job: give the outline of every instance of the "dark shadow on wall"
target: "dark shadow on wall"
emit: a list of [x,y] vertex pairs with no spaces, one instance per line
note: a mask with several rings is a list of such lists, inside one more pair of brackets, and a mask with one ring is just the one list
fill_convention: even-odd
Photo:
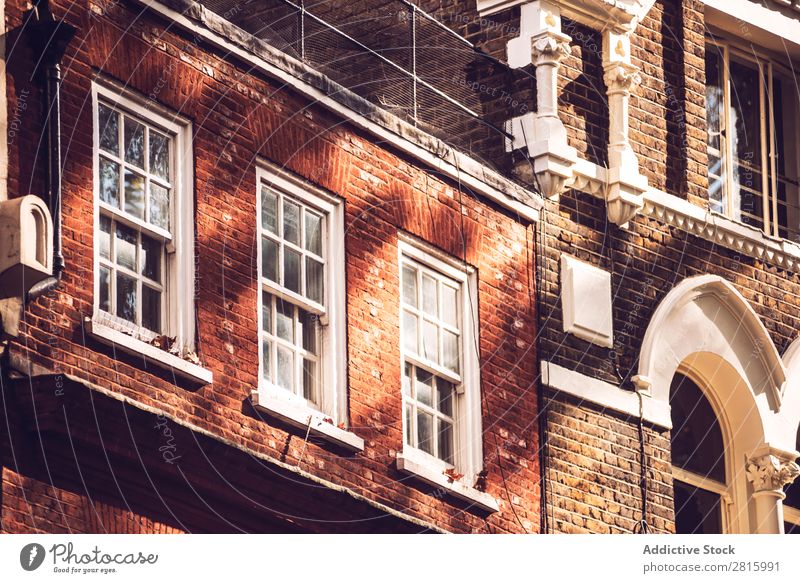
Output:
[[680,3],[665,3],[660,32],[662,36],[664,81],[667,141],[666,148],[666,192],[686,198],[688,185],[687,180],[688,158],[688,141],[686,119],[686,77],[688,73],[685,66],[684,45],[684,21]]
[[582,120],[585,132],[586,148],[585,157],[591,162],[604,167],[608,167],[609,114],[605,83],[603,79],[602,52],[602,34],[568,19],[562,19],[562,27],[565,33],[572,37],[572,54],[579,52],[580,57],[579,65],[580,75],[567,84],[560,93],[558,105],[571,107],[573,115]]

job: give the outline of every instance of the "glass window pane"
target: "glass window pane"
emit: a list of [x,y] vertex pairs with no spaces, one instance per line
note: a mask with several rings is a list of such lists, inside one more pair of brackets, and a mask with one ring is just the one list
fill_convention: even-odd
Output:
[[271,357],[272,343],[267,340],[262,340],[262,377],[266,380],[271,382]]
[[453,463],[453,437],[452,424],[443,420],[439,420],[438,449],[438,457],[444,461],[451,464]]
[[119,114],[110,108],[102,104],[99,104],[98,118],[100,138],[100,148],[115,155],[119,155]]
[[414,353],[418,353],[417,340],[417,324],[418,320],[416,316],[404,310],[403,317],[403,344],[404,348]]
[[272,328],[272,296],[266,293],[262,293],[262,330],[268,333],[273,333]]
[[276,297],[276,334],[277,336],[294,344],[294,324],[293,320],[294,310],[294,306],[290,303]]
[[417,435],[418,443],[417,447],[423,451],[430,454],[434,455],[433,446],[433,419],[431,415],[420,410],[417,410]]
[[161,292],[144,285],[142,287],[142,326],[155,332],[161,332]]
[[284,199],[283,210],[283,238],[286,240],[298,245],[300,244],[300,206],[288,200]]
[[133,271],[137,270],[136,260],[137,232],[124,225],[116,223],[116,239],[115,243],[116,255],[116,263]]
[[99,219],[100,231],[98,237],[98,241],[100,256],[109,260],[110,256],[111,218],[104,216],[100,216]]
[[293,361],[294,355],[292,351],[287,348],[278,345],[277,350],[277,385],[289,390],[293,390]]
[[142,274],[146,277],[157,282],[161,283],[161,276],[162,244],[157,240],[142,234],[141,258],[142,264]]
[[125,275],[117,273],[116,288],[116,315],[121,318],[131,322],[136,323],[136,306],[137,302],[136,291],[136,280]]
[[416,383],[415,388],[417,401],[432,408],[433,406],[433,396],[434,390],[433,385],[435,381],[435,377],[428,372],[421,369],[417,369],[416,374]]
[[303,349],[313,354],[317,355],[317,330],[318,316],[305,311],[298,309],[298,324],[300,327],[298,334],[302,341],[302,345]]
[[405,303],[413,307],[417,307],[417,270],[412,266],[408,265],[404,265],[402,269],[402,298]]
[[319,303],[323,303],[323,295],[324,291],[323,280],[323,264],[315,260],[310,257],[306,256],[305,260],[306,268],[306,297],[311,300]]
[[316,386],[316,362],[306,358],[307,359],[303,359],[303,380],[302,378],[303,385],[302,389],[304,398],[314,403],[317,403]]
[[144,135],[145,129],[143,125],[126,116],[124,123],[124,132],[125,160],[144,169]]
[[150,150],[149,155],[150,166],[149,171],[164,180],[169,181],[169,138],[151,129],[149,133]]
[[270,239],[263,237],[262,240],[262,276],[274,282],[278,283],[278,244]]
[[144,188],[145,182],[144,177],[126,169],[124,175],[125,201],[124,210],[133,216],[140,219],[144,219]]
[[676,480],[674,484],[675,525],[677,534],[722,534],[722,529],[720,506],[720,495],[680,482]]
[[440,378],[437,378],[438,396],[438,410],[443,414],[452,417],[453,415],[453,394],[454,390],[452,384]]
[[404,418],[405,430],[404,437],[405,443],[411,446],[415,446],[412,436],[414,435],[413,418],[413,407],[409,404],[404,405]]
[[110,272],[108,268],[104,267],[100,267],[99,272],[99,309],[103,311],[110,312],[111,309],[109,303],[110,293],[109,289],[110,283]]
[[304,212],[305,222],[305,239],[304,243],[307,250],[318,255],[322,256],[322,236],[321,217],[307,210]]
[[169,220],[169,189],[163,187],[152,182],[151,181],[150,186],[149,213],[149,222],[154,225],[162,228],[166,230],[170,229]]
[[451,326],[458,327],[458,291],[455,289],[447,285],[441,285],[442,303],[442,320]]
[[423,274],[422,281],[422,295],[423,311],[433,316],[438,316],[437,299],[436,286],[437,288],[436,280],[429,276]]
[[283,253],[284,251],[284,278],[283,285],[288,289],[297,293],[301,293],[300,284],[300,262],[301,258],[300,253],[284,246]]
[[672,463],[679,467],[713,479],[721,483],[726,483],[725,468],[725,450],[721,428],[711,405],[699,387],[688,377],[676,373],[672,383],[670,394],[671,415],[673,426],[671,434]]
[[412,365],[408,363],[405,363],[404,366],[402,382],[402,390],[403,394],[410,396],[412,395],[411,390],[411,377],[413,370]]
[[437,363],[439,362],[438,349],[438,327],[430,322],[423,321],[423,355],[425,358]]
[[442,333],[442,342],[443,360],[442,365],[458,374],[460,371],[459,362],[458,335],[445,330]]
[[757,64],[742,62],[731,58],[730,65],[730,74],[731,92],[730,99],[732,131],[731,135],[734,157],[750,164],[761,164],[761,126],[760,111],[761,107],[759,69]]
[[99,196],[101,201],[105,202],[114,207],[119,208],[119,190],[120,176],[119,165],[113,162],[108,161],[101,157],[99,163]]
[[263,228],[273,233],[277,234],[278,216],[277,208],[278,200],[276,193],[266,187],[262,186],[261,191],[261,219]]

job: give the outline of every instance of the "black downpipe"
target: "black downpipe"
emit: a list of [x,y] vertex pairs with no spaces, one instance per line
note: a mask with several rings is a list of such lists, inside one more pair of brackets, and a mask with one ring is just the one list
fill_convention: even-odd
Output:
[[61,84],[61,61],[67,46],[77,31],[74,27],[62,21],[57,21],[50,8],[49,0],[39,0],[30,11],[26,12],[24,23],[20,31],[25,36],[33,51],[33,58],[36,64],[35,75],[44,95],[44,121],[47,145],[47,154],[45,180],[45,199],[53,221],[53,276],[45,279],[32,287],[27,293],[26,304],[55,289],[60,281],[65,267],[62,251],[61,200],[62,189],[60,88]]

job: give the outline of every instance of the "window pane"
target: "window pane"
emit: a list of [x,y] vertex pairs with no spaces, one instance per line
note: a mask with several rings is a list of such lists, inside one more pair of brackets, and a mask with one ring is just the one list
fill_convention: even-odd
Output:
[[441,317],[444,322],[454,327],[458,327],[458,294],[457,290],[447,285],[441,285],[442,303],[442,313]]
[[418,448],[430,454],[434,455],[433,446],[433,419],[431,415],[419,410],[417,412],[417,428]]
[[111,221],[109,217],[103,216],[99,217],[100,232],[98,236],[98,241],[100,256],[107,259],[110,259],[110,245]]
[[119,187],[120,177],[118,164],[108,161],[101,157],[99,163],[99,194],[100,200],[118,208],[120,203],[119,198]]
[[438,351],[438,330],[437,326],[427,321],[423,321],[423,356],[428,359],[434,362],[439,362]]
[[266,293],[262,293],[262,330],[269,333],[273,333],[272,328],[272,296]]
[[142,326],[150,330],[157,332],[161,331],[161,292],[144,285],[142,287]]
[[406,311],[403,312],[403,344],[404,348],[414,353],[418,353],[417,340],[417,317]]
[[307,256],[305,259],[306,269],[306,296],[311,300],[319,303],[323,303],[323,264]]
[[151,129],[149,133],[150,149],[149,153],[150,159],[150,166],[149,171],[164,180],[169,181],[169,138]]
[[264,237],[262,240],[262,276],[274,282],[278,283],[278,244],[270,239]]
[[438,392],[438,410],[443,414],[452,417],[453,413],[453,385],[439,377],[437,380]]
[[277,348],[277,385],[289,390],[293,389],[292,383],[293,373],[293,354],[289,349],[279,346]]
[[142,237],[141,258],[142,262],[142,274],[146,277],[157,282],[161,283],[161,270],[162,246],[160,242],[143,234]]
[[406,395],[411,396],[411,376],[413,371],[412,367],[409,363],[405,363],[404,366],[402,382],[402,392]]
[[423,311],[433,316],[438,316],[436,286],[436,280],[427,275],[423,275],[422,282],[422,293]]
[[300,206],[288,200],[284,199],[283,212],[283,238],[295,244],[300,245]]
[[294,344],[294,323],[293,321],[294,307],[291,303],[284,301],[280,298],[276,298],[276,334],[278,337],[288,341]]
[[266,379],[267,381],[271,381],[271,349],[272,343],[267,340],[262,340],[262,378]]
[[317,403],[316,386],[316,364],[314,361],[307,359],[303,359],[303,393],[304,398],[314,403]]
[[298,334],[302,339],[302,348],[313,354],[317,355],[317,330],[318,316],[305,311],[298,309],[298,313],[299,319],[298,323],[300,327]]
[[124,210],[139,219],[144,219],[144,177],[128,170],[125,170],[124,183],[125,181],[125,201]]
[[444,461],[451,464],[453,463],[453,439],[452,424],[443,420],[439,420],[438,450],[439,448],[438,457]]
[[722,534],[722,529],[720,507],[720,496],[711,492],[685,484],[676,480],[674,484],[675,525],[677,534]]
[[170,227],[169,222],[169,190],[152,182],[151,181],[150,186],[149,215],[149,222],[168,231]]
[[402,298],[404,302],[413,307],[417,307],[417,270],[413,267],[408,265],[404,265],[402,271]]
[[433,407],[433,394],[434,390],[433,385],[435,378],[429,373],[421,369],[417,369],[415,390],[416,392],[416,399],[421,403],[430,407]]
[[261,191],[261,219],[263,228],[273,233],[277,234],[278,215],[277,211],[278,197],[274,192],[267,188],[262,186]]
[[322,244],[321,221],[321,217],[307,210],[304,212],[305,222],[305,249],[320,256],[322,255]]
[[98,118],[100,137],[100,148],[115,155],[119,154],[119,114],[115,111],[102,104],[99,104]]
[[108,268],[104,267],[100,267],[99,272],[99,309],[103,311],[110,312],[109,298],[110,296],[109,288],[110,284],[110,272]]
[[283,285],[288,289],[297,293],[301,293],[300,286],[300,262],[301,258],[300,253],[284,246],[284,278]]
[[731,101],[732,142],[734,157],[751,164],[761,164],[761,135],[760,108],[761,104],[758,66],[754,64],[741,62],[731,59],[730,65]]
[[405,428],[404,437],[405,443],[409,445],[414,446],[412,436],[414,435],[413,418],[413,408],[409,403],[404,406],[404,417]]
[[129,269],[136,271],[136,258],[137,232],[124,225],[116,223],[116,240],[115,244],[116,254],[116,263]]
[[117,316],[131,322],[136,323],[136,305],[137,301],[136,294],[136,281],[128,276],[118,273],[116,283],[116,300]]
[[713,479],[721,483],[726,483],[725,468],[725,451],[721,428],[711,405],[699,387],[688,377],[676,373],[670,392],[670,401],[673,429],[671,433],[672,463],[679,467]]
[[458,336],[455,334],[445,330],[442,334],[443,350],[443,360],[442,365],[451,370],[457,373],[459,372],[459,361]]
[[126,116],[124,123],[124,130],[125,160],[138,166],[144,169],[144,133],[145,129],[143,125]]

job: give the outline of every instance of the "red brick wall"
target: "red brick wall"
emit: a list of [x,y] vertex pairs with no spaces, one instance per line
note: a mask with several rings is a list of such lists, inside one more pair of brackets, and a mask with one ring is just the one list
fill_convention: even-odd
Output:
[[[58,291],[36,301],[26,312],[26,323],[9,350],[48,369],[89,381],[209,431],[233,443],[277,458],[450,531],[510,532],[539,528],[533,292],[533,231],[529,226],[363,134],[319,107],[185,35],[155,17],[121,3],[92,4],[92,11],[58,2],[54,10],[79,29],[64,60],[63,107],[64,159],[63,218],[66,271]],[[198,347],[204,365],[214,372],[214,384],[198,388],[173,383],[171,374],[143,368],[139,359],[122,355],[85,337],[81,322],[92,313],[92,152],[90,82],[97,69],[145,96],[158,87],[157,101],[192,120],[195,162]],[[246,403],[257,382],[255,156],[263,156],[345,199],[346,223],[349,408],[351,426],[367,442],[363,454],[350,458],[316,442],[304,445],[304,434],[252,413]],[[402,229],[470,262],[478,271],[484,447],[488,475],[486,491],[502,501],[501,511],[486,518],[450,498],[431,496],[432,489],[408,482],[395,470],[394,457],[402,448],[401,420],[397,235]],[[3,531],[97,530],[97,523],[44,510],[55,500],[67,500],[78,510],[92,502],[73,482],[55,490],[12,469],[10,444],[3,453]],[[43,152],[34,146],[41,127],[32,109],[20,140],[10,146],[11,196],[36,190],[42,176],[29,167],[32,159],[41,165]],[[25,54],[12,55],[9,81],[11,110],[24,83]],[[123,502],[111,500],[105,511],[117,515],[112,529],[128,531]],[[19,25],[22,6],[14,1],[7,8],[9,29]],[[25,511],[18,508],[22,491],[27,494]],[[154,522],[142,530],[160,531]]]

